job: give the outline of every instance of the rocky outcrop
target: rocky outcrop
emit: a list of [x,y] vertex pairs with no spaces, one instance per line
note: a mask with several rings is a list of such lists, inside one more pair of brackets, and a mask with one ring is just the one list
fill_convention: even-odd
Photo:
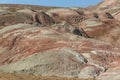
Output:
[[37,22],[42,25],[44,26],[54,24],[55,23],[51,17],[44,12],[37,12],[35,16],[34,15],[35,21],[36,22]]
[[88,19],[90,18],[91,19],[104,20],[114,19],[114,15],[113,17],[111,13],[110,14],[108,10],[108,12],[106,11],[97,11],[91,12],[93,11],[89,11],[85,12],[86,16],[88,16],[87,20]]
[[109,12],[115,19],[120,20],[119,16],[118,18],[120,11],[119,13],[120,9],[120,1],[118,0],[106,0],[104,1],[98,5],[97,4],[97,9],[101,10],[101,12],[104,11]]
[[83,22],[84,26],[83,28],[88,35],[88,36],[93,37],[97,39],[107,41],[113,44],[114,44],[118,45],[119,43],[118,44],[119,39],[120,35],[119,37],[120,31],[119,33],[120,26],[119,28],[120,24],[119,26],[119,21],[113,22],[116,20],[110,20],[99,22],[101,21],[91,20],[85,20],[87,21]]
[[[6,72],[10,72],[14,73],[12,72],[21,73],[26,73],[38,75],[51,76],[68,77],[77,77],[81,69],[81,66],[86,63],[86,59],[78,53],[77,52],[70,49],[66,49],[68,48],[65,49],[53,50],[41,53],[39,53],[32,55],[29,57],[27,57],[27,58],[17,62],[13,64],[7,65],[0,67],[0,69]],[[17,69],[14,68],[17,67]]]
[[18,13],[16,12],[14,13],[10,13],[2,15],[0,15],[0,21],[1,19],[0,24],[0,26],[6,26],[15,24],[19,23],[23,23],[27,22],[32,23],[32,16],[22,13]]
[[52,17],[53,14],[56,14],[61,17],[64,17],[70,15],[74,15],[72,14],[77,15],[78,15],[80,14],[76,11],[72,9],[63,8],[59,8],[57,9],[53,9],[48,11],[49,13],[49,15],[50,13]]
[[119,20],[120,21],[119,15],[120,17],[120,12],[116,14],[115,15],[115,19]]
[[20,23],[24,23],[31,24],[35,23],[35,22],[44,26],[46,25],[50,25],[55,23],[51,17],[45,13],[43,12],[35,12],[37,13],[33,12],[26,12],[22,11],[24,12],[18,12],[12,13],[8,14],[10,13],[4,15],[0,15],[0,20],[1,18],[0,25],[1,26],[6,26],[15,24]]
[[71,24],[77,24],[81,22],[86,19],[85,14],[84,13],[80,13],[80,12],[73,9],[54,9],[47,12],[53,17],[53,19],[58,23],[64,21],[66,21]]
[[68,16],[67,16],[63,19],[66,20],[68,23],[73,24],[78,24],[85,20],[87,18],[85,16],[79,15],[80,16],[74,15],[70,15]]

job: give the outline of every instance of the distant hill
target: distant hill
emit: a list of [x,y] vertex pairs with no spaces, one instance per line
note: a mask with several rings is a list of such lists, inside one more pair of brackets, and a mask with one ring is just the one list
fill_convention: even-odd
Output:
[[120,0],[104,0],[104,1],[100,3],[98,7],[100,8],[111,7],[120,6]]

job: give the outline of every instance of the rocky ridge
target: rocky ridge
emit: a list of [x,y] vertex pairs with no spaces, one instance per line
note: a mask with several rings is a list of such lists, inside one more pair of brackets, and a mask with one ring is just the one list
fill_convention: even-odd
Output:
[[103,2],[98,5],[97,4],[97,9],[99,9],[101,11],[105,11],[111,13],[111,15],[113,15],[116,20],[120,20],[120,16],[119,18],[120,14],[120,0],[104,0]]

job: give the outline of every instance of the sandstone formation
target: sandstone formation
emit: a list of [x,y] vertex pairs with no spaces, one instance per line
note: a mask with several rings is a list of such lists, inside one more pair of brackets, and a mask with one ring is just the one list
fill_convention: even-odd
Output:
[[[2,5],[0,8],[0,72],[7,75],[6,73],[11,73],[15,75],[23,74],[31,76],[45,76],[49,77],[52,76],[56,76],[55,78],[61,77],[63,80],[63,77],[72,78],[76,80],[86,79],[105,80],[105,79],[110,80],[119,80],[120,68],[120,22],[118,17],[119,15],[118,9],[113,9],[116,11],[111,11],[110,9],[106,9],[102,10],[101,8],[91,11],[91,10],[75,8],[46,8],[40,7],[34,8],[26,6],[22,7],[22,6],[13,7],[7,6],[7,9]],[[0,77],[0,80],[3,78],[4,77]]]
[[14,13],[9,13],[2,15],[0,15],[0,21],[1,19],[0,24],[0,26],[6,26],[14,24],[28,22],[26,21],[32,22],[32,16],[30,16],[26,14],[22,13],[16,13],[18,12]]
[[[114,61],[118,62],[120,58],[118,57],[120,56],[119,52],[119,48],[112,46],[108,43],[107,43],[92,39],[87,39],[74,35],[68,33],[62,34],[63,33],[58,33],[55,31],[46,27],[46,28],[31,26],[27,24],[18,24],[13,26],[8,26],[4,28],[2,28],[0,32],[1,32],[0,42],[1,46],[0,54],[1,58],[0,63],[1,65],[0,70],[3,71],[13,73],[26,73],[38,75],[38,74],[46,76],[52,76],[71,77],[77,77],[84,78],[84,77],[80,75],[84,74],[81,71],[90,67],[90,70],[89,68],[90,73],[88,72],[84,73],[89,76],[91,77],[85,77],[88,78],[93,78],[104,72],[111,67],[111,65]],[[96,72],[92,74],[92,70]],[[92,69],[91,67],[92,65],[93,67]]]
[[44,12],[40,12],[36,13],[36,15],[34,17],[36,22],[40,23],[42,25],[47,26],[45,25],[50,25],[55,23],[51,17]]
[[119,8],[120,4],[120,1],[118,0],[106,0],[102,2],[99,6],[101,8],[106,8],[113,7],[117,7],[118,6]]
[[97,10],[98,8],[101,12],[104,11],[109,12],[111,14],[116,18],[114,19],[120,20],[119,13],[120,15],[120,0],[105,0],[97,6]]

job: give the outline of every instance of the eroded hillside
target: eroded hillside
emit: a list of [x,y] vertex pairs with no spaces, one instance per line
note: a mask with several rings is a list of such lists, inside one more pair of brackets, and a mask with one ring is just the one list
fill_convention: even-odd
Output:
[[[44,80],[50,79],[55,80],[61,80],[71,78],[73,78],[68,80],[94,79],[101,80],[107,79],[110,80],[119,80],[120,68],[120,22],[118,16],[116,19],[116,15],[113,15],[113,12],[107,9],[103,10],[101,9],[91,10],[79,8],[60,8],[50,7],[52,8],[45,7],[22,5],[1,5],[0,8],[0,71],[5,72],[0,74],[0,80],[5,79],[13,78],[14,79],[20,79],[27,80],[28,77],[18,74],[25,74],[33,79],[34,78]],[[118,10],[114,11],[115,13],[119,11]],[[42,78],[41,76],[48,76]],[[54,78],[49,76],[56,76]],[[68,78],[62,78],[66,76]]]

